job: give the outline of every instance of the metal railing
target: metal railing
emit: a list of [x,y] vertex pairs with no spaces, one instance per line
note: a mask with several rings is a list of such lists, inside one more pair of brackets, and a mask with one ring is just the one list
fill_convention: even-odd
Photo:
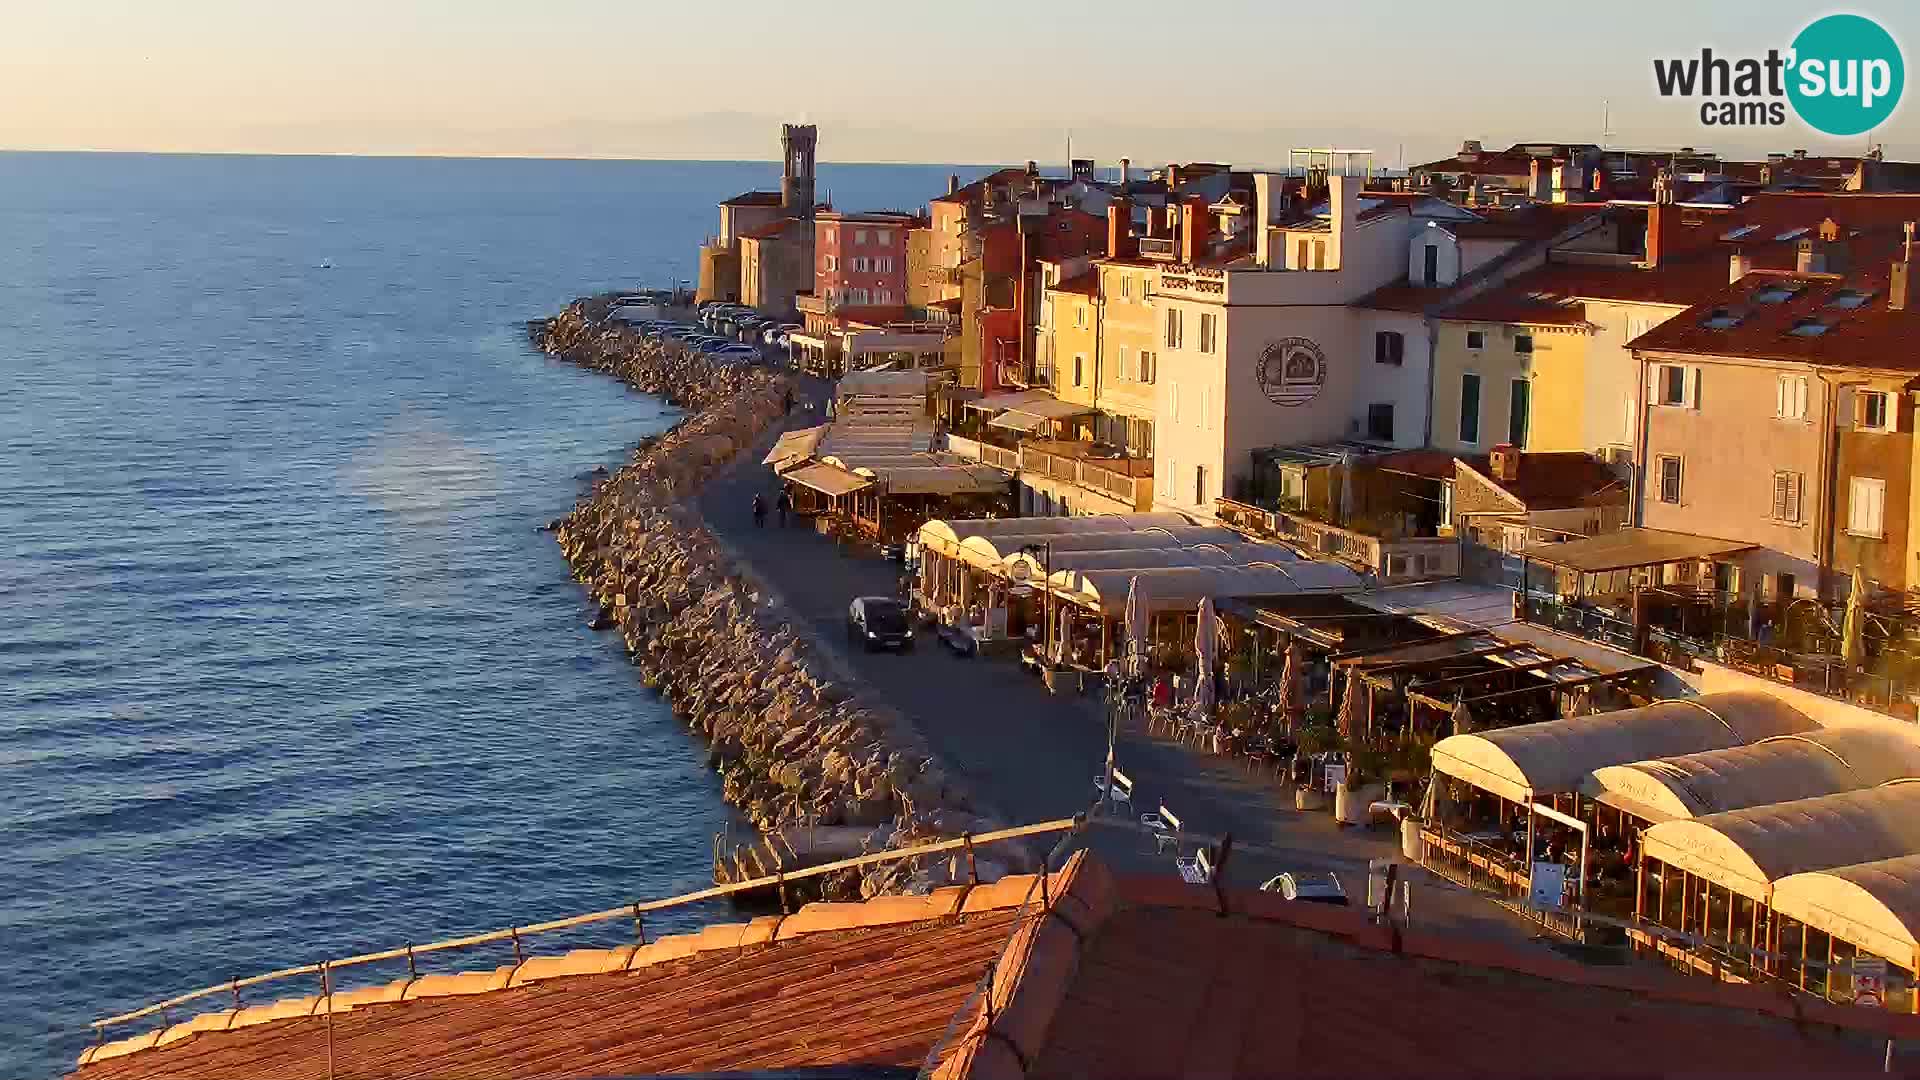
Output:
[[231,994],[237,1002],[240,990],[294,977],[323,975],[331,990],[331,974],[339,969],[401,959],[408,961],[410,973],[418,975],[413,965],[419,956],[491,943],[513,942],[517,957],[525,937],[594,924],[632,919],[644,944],[643,914],[767,888],[783,889],[788,883],[849,869],[962,850],[970,853],[978,846],[1075,829],[1079,819],[1065,818],[865,855],[714,887],[659,900],[639,901],[601,911],[417,945],[409,945],[281,969],[200,988],[123,1013],[91,1021],[89,1027],[103,1033],[107,1028],[160,1014],[187,1003],[221,994]]
[[980,459],[986,464],[1008,472],[1018,471],[1020,466],[1020,455],[1019,451],[982,443],[980,443]]

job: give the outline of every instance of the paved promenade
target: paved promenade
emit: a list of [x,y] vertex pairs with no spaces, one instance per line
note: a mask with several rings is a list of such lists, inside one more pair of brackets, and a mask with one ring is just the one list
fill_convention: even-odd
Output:
[[[1098,698],[1053,695],[1010,659],[959,658],[924,634],[913,653],[897,654],[841,649],[850,668],[914,721],[950,768],[963,776],[987,810],[1017,823],[1066,816],[1088,809],[1106,753],[1105,730]],[[1212,836],[1232,832],[1235,847],[1227,877],[1237,887],[1252,887],[1281,871],[1336,871],[1357,903],[1364,897],[1366,859],[1397,854],[1397,832],[1338,827],[1327,812],[1304,814],[1293,810],[1290,791],[1268,776],[1249,776],[1236,764],[1140,731],[1124,731],[1117,744],[1117,764],[1135,780],[1135,812],[1166,803],[1190,830]],[[771,503],[777,492],[770,469],[760,464],[773,435],[706,486],[698,501],[710,525],[831,644],[843,643],[846,606],[855,595],[894,594],[898,568],[869,556],[845,555],[830,538],[800,527],[754,527],[749,507],[756,491]],[[1416,869],[1413,917],[1418,924],[1442,924],[1511,939],[1532,934],[1527,923],[1424,872]],[[1117,868],[1175,873],[1171,854],[1154,855],[1149,838],[1132,831],[1096,829],[1092,843]],[[807,427],[823,418],[824,386],[813,384],[787,427]]]

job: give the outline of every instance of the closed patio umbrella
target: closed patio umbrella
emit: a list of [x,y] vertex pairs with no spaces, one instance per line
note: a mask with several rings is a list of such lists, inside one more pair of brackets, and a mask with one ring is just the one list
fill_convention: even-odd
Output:
[[1365,690],[1357,673],[1350,671],[1346,678],[1344,693],[1337,719],[1338,730],[1343,739],[1351,741],[1362,726],[1365,720],[1363,711],[1366,707],[1362,700]]
[[1064,664],[1071,654],[1070,639],[1072,606],[1063,603],[1060,609],[1056,640],[1056,662]]
[[1139,678],[1145,674],[1148,649],[1148,624],[1147,599],[1142,593],[1142,581],[1137,573],[1130,578],[1125,613],[1125,621],[1127,637],[1127,675],[1132,678]]
[[1300,658],[1298,649],[1293,643],[1289,642],[1278,686],[1278,707],[1284,719],[1285,729],[1289,737],[1293,732],[1297,707],[1300,696]]
[[1210,713],[1214,703],[1213,673],[1217,652],[1217,637],[1215,609],[1212,597],[1204,597],[1199,605],[1194,643],[1197,667],[1194,701],[1195,711],[1203,715]]
[[1454,735],[1472,734],[1479,726],[1465,702],[1464,694],[1461,694],[1453,711],[1451,718]]
[[1843,661],[1849,673],[1864,660],[1864,605],[1868,587],[1862,568],[1857,564],[1852,573],[1850,590],[1845,610],[1842,631],[1842,651]]

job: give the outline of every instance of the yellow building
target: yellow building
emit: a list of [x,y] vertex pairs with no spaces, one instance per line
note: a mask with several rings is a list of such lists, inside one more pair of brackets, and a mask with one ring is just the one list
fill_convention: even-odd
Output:
[[1501,296],[1471,300],[1435,320],[1432,446],[1462,454],[1484,453],[1502,443],[1538,452],[1589,451],[1584,428],[1588,351],[1591,334],[1580,305],[1539,305],[1546,310],[1528,311]]
[[1100,260],[1094,268],[1099,277],[1097,363],[1092,402],[1107,430],[1100,434],[1101,440],[1125,447],[1130,456],[1151,460],[1154,455],[1154,423],[1157,405],[1156,384],[1159,341],[1157,313],[1151,297],[1156,270],[1151,262],[1125,258]]

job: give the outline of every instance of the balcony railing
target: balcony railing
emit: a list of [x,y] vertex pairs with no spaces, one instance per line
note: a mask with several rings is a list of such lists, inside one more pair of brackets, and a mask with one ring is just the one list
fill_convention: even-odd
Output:
[[982,443],[979,446],[979,457],[984,463],[1011,473],[1020,470],[1020,456],[1019,451]]
[[1139,253],[1142,257],[1155,258],[1173,258],[1175,253],[1175,241],[1171,238],[1139,237],[1137,241]]
[[1328,523],[1298,512],[1266,508],[1229,499],[1218,499],[1215,513],[1223,523],[1265,538],[1278,539],[1323,558],[1344,563],[1371,572],[1384,581],[1397,582],[1459,576],[1459,543],[1447,537],[1392,537]]
[[1146,475],[1134,475],[1142,464],[1139,459],[1126,459],[1126,464],[1118,466],[1106,460],[1051,452],[1026,444],[1019,452],[1020,471],[1063,481],[1123,502],[1139,510],[1151,504],[1153,475],[1150,461],[1145,463]]

